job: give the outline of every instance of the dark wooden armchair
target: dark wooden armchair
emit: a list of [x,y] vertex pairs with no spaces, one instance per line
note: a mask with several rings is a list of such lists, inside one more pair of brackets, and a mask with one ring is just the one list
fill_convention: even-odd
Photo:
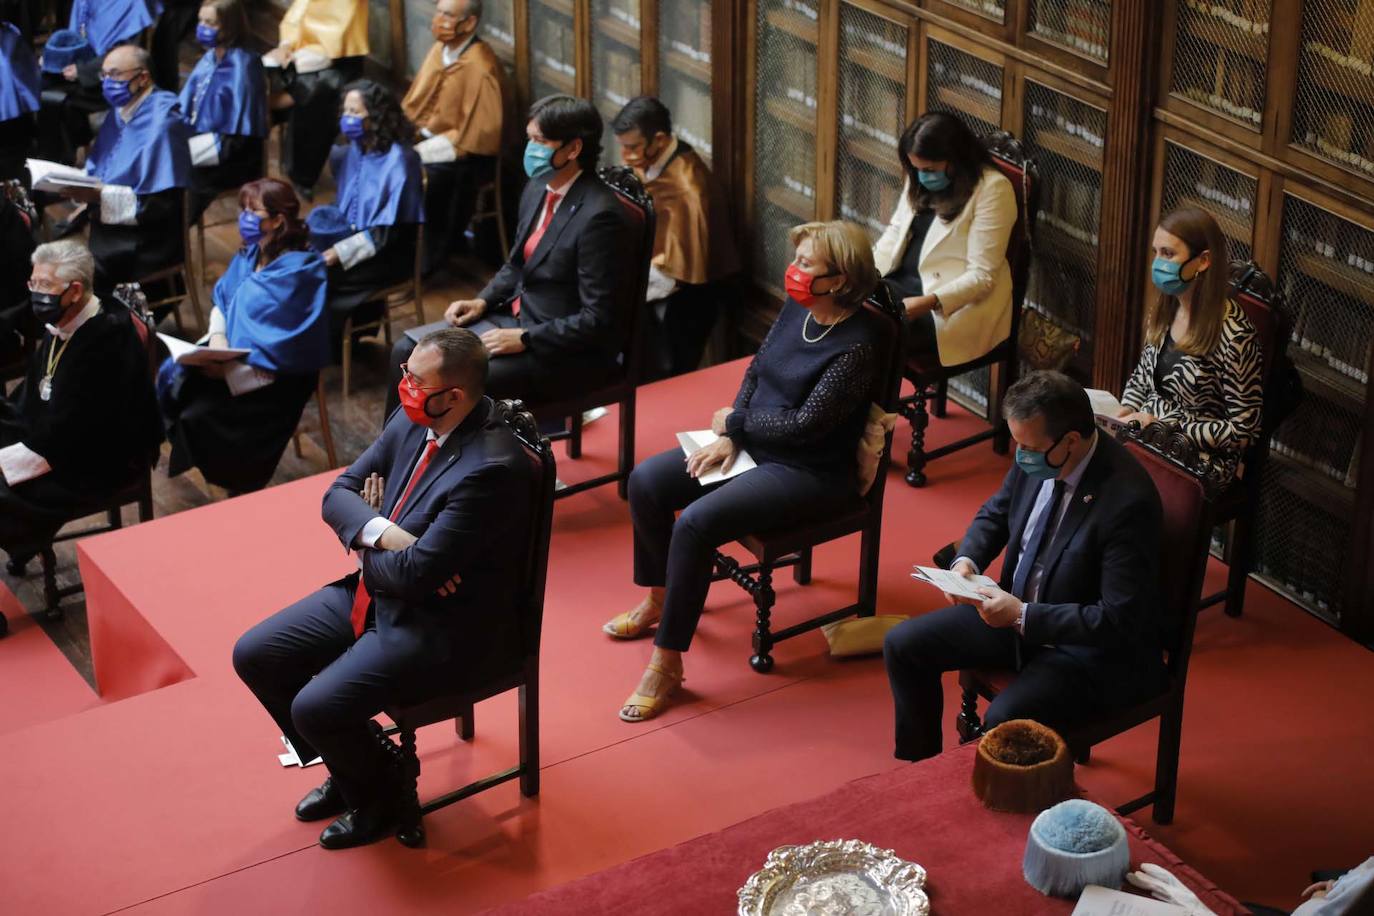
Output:
[[[921,354],[906,360],[904,376],[913,385],[914,394],[900,401],[900,413],[911,423],[911,445],[908,453],[906,482],[913,487],[923,487],[927,481],[924,469],[929,461],[992,438],[995,452],[1004,455],[1009,448],[1009,432],[1001,414],[1001,404],[1006,391],[1017,376],[1020,317],[1028,280],[1032,251],[1031,240],[1038,207],[1040,188],[1037,164],[1024,151],[1021,142],[1009,134],[999,131],[985,138],[993,163],[1011,182],[1017,195],[1018,216],[1008,243],[1007,257],[1011,270],[1013,287],[1011,325],[1008,339],[980,358],[954,366],[942,366],[937,353]],[[930,451],[925,448],[925,433],[931,413],[940,418],[945,417],[948,380],[985,367],[992,368],[988,402],[989,429]]]
[[1230,484],[1218,498],[1214,522],[1219,525],[1230,524],[1224,555],[1228,568],[1227,587],[1202,599],[1201,607],[1206,608],[1224,602],[1225,613],[1236,618],[1242,614],[1247,580],[1253,564],[1256,517],[1265,465],[1273,433],[1295,406],[1282,388],[1289,380],[1275,368],[1285,364],[1285,353],[1293,328],[1293,318],[1286,299],[1264,272],[1252,262],[1233,262],[1231,266],[1231,296],[1241,307],[1256,329],[1263,355],[1262,376],[1264,403],[1259,435],[1244,455],[1242,476]]
[[[394,724],[386,733],[400,733],[400,748],[388,741],[399,757],[410,782],[407,810],[397,837],[405,846],[418,847],[426,841],[421,817],[511,779],[519,778],[523,795],[530,798],[539,792],[539,661],[544,598],[553,509],[555,463],[548,439],[540,436],[534,418],[524,410],[521,401],[496,401],[493,415],[512,429],[522,445],[529,464],[534,503],[520,609],[521,654],[506,660],[490,659],[480,683],[455,683],[453,692],[413,706],[387,708],[385,712]],[[416,749],[416,730],[427,725],[454,720],[456,734],[466,742],[475,737],[474,704],[510,690],[519,690],[519,729],[520,763],[422,804],[416,792],[420,767]]]
[[[755,557],[755,563],[746,566],[721,552],[716,552],[714,582],[729,578],[752,595],[757,610],[750,663],[756,672],[767,673],[775,664],[770,650],[777,643],[852,615],[872,616],[875,612],[884,493],[892,435],[889,431],[873,485],[864,497],[855,494],[852,510],[805,526],[747,536],[738,542]],[[776,597],[771,583],[774,571],[791,566],[796,583],[804,585],[810,582],[813,547],[855,533],[861,533],[858,591],[858,602],[775,632],[771,631],[771,613]],[[869,400],[894,413],[899,393],[904,346],[901,308],[893,302],[885,287],[880,286],[877,293],[863,304],[892,325],[887,353],[878,355],[880,368]]]
[[529,408],[540,418],[567,418],[567,428],[548,437],[553,441],[568,440],[567,456],[574,460],[581,456],[583,412],[612,404],[619,404],[619,451],[616,471],[562,487],[554,497],[560,499],[612,482],[616,483],[619,496],[626,499],[628,477],[634,466],[636,396],[643,369],[645,343],[644,322],[649,263],[651,258],[655,228],[655,215],[651,199],[631,169],[619,166],[602,167],[597,174],[616,192],[624,208],[635,239],[635,249],[626,252],[625,263],[630,267],[622,274],[619,306],[625,310],[625,344],[621,355],[622,375],[612,383],[587,392],[570,394],[557,402],[533,404]]
[[[1173,820],[1185,689],[1195,626],[1208,556],[1216,494],[1225,486],[1225,469],[1198,455],[1192,443],[1176,431],[1155,423],[1141,431],[1136,425],[1104,424],[1123,442],[1151,475],[1160,493],[1163,509],[1160,554],[1161,639],[1165,655],[1167,678],[1165,689],[1147,701],[1065,731],[1064,738],[1080,763],[1087,760],[1091,746],[1158,717],[1160,721],[1154,789],[1116,809],[1123,815],[1153,804],[1153,821],[1165,825]],[[1014,671],[962,670],[959,675],[963,703],[956,725],[963,742],[981,736],[983,728],[978,711],[979,697],[991,700],[1015,678]],[[952,561],[954,551],[947,547],[940,557]]]

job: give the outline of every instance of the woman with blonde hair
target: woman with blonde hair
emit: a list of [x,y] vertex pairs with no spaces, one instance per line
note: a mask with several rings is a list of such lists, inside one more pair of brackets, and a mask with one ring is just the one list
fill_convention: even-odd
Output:
[[[717,409],[709,425],[718,438],[686,459],[678,447],[643,461],[629,477],[629,500],[634,532],[634,580],[647,591],[639,605],[604,624],[604,632],[617,639],[641,638],[657,623],[653,656],[637,687],[620,711],[620,718],[633,723],[657,716],[683,676],[683,662],[705,603],[716,547],[752,532],[804,524],[849,509],[856,498],[856,448],[864,428],[885,326],[861,304],[879,281],[866,234],[854,223],[840,221],[799,225],[789,234],[796,254],[783,279],[787,295],[777,318],[747,370],[733,406]],[[747,450],[757,466],[730,479],[707,482],[708,474],[730,471],[740,451]]]
[[1255,329],[1241,308],[1229,296],[1227,242],[1213,215],[1199,209],[1184,207],[1163,217],[1153,237],[1152,281],[1160,293],[1146,313],[1142,355],[1124,390],[1120,419],[1148,425],[1159,420],[1178,428],[1202,450],[1237,469],[1244,451],[1259,432],[1263,397],[1261,374],[1262,355]]

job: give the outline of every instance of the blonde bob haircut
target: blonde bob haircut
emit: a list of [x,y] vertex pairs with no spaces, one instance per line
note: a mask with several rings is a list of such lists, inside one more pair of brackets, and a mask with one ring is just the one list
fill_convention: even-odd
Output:
[[831,293],[836,303],[845,308],[852,308],[858,305],[873,292],[880,279],[873,258],[871,241],[866,231],[854,222],[837,220],[826,222],[811,222],[796,226],[789,232],[789,239],[794,248],[807,238],[812,241],[814,258],[830,265],[831,271],[844,275],[846,281]]

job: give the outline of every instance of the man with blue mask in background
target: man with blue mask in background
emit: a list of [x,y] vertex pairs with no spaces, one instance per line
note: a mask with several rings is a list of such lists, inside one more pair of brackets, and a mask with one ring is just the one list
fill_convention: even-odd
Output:
[[1093,410],[1084,388],[1060,372],[1030,372],[1008,390],[1003,411],[1017,445],[1015,461],[998,492],[983,505],[966,532],[951,569],[966,578],[982,573],[1007,549],[996,587],[976,587],[983,600],[969,604],[946,594],[951,606],[912,618],[889,631],[883,650],[894,699],[896,726],[895,757],[915,761],[942,752],[942,672],[970,668],[1017,669],[1017,678],[990,704],[983,720],[988,729],[1010,719],[1029,718],[1059,729],[1143,699],[1162,685],[1163,669],[1157,608],[1161,502],[1150,476],[1119,442],[1097,432]]
[[111,109],[91,147],[85,170],[102,182],[97,188],[67,187],[62,193],[69,198],[90,204],[92,213],[89,246],[96,263],[95,294],[107,297],[116,284],[138,281],[183,259],[183,191],[190,182],[189,128],[180,114],[176,94],[155,88],[149,70],[149,52],[134,45],[120,45],[106,55],[101,71],[103,96]]
[[[488,391],[495,398],[521,398],[531,405],[608,383],[621,369],[616,360],[624,346],[629,316],[616,306],[617,291],[626,251],[632,250],[627,218],[614,192],[594,174],[603,135],[603,120],[590,101],[557,94],[535,102],[529,111],[524,167],[530,179],[522,195],[512,249],[505,264],[475,299],[451,302],[441,322],[411,330],[398,341],[392,352],[393,384],[400,380],[399,369],[424,333],[441,326],[467,326],[479,334],[491,357]],[[388,391],[387,415],[396,407],[396,397]]]

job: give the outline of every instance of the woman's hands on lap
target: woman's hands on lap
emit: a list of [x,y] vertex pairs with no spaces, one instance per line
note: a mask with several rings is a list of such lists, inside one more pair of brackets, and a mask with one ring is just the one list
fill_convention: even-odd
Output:
[[722,472],[728,472],[736,459],[738,452],[736,445],[730,438],[722,436],[710,444],[700,449],[687,458],[687,473],[694,478],[698,478],[719,466]]
[[725,407],[716,411],[712,418],[711,427],[711,431],[718,436],[724,436],[726,432],[726,421],[729,415],[733,412],[733,408],[729,407]]

